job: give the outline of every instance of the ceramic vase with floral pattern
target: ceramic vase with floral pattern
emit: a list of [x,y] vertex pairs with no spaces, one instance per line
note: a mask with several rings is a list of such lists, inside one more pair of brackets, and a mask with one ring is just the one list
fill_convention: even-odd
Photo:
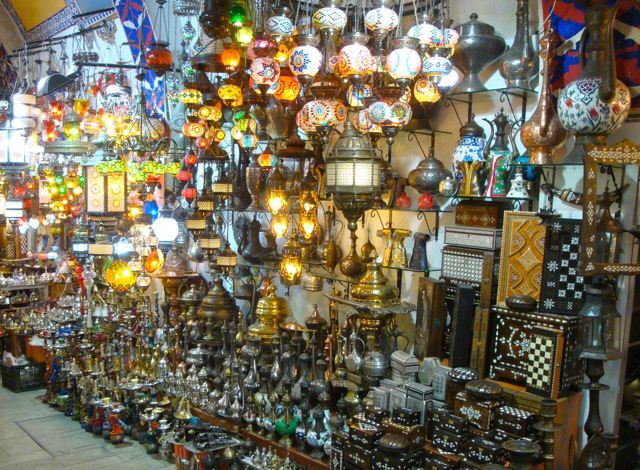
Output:
[[612,6],[602,2],[588,3],[585,13],[585,29],[582,36],[581,59],[583,66],[581,76],[564,88],[558,99],[558,116],[564,128],[576,136],[576,145],[574,151],[565,158],[565,162],[574,161],[582,161],[584,150],[583,144],[592,143],[604,143],[607,136],[619,128],[627,118],[630,106],[630,91],[621,81],[616,79],[616,75],[613,45],[613,26],[619,2]]

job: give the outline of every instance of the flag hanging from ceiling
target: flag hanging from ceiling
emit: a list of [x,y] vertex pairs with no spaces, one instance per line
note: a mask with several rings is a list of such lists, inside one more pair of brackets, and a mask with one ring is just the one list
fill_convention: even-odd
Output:
[[[123,25],[127,39],[129,43],[134,62],[139,63],[144,63],[144,55],[146,50],[155,39],[151,20],[147,11],[144,5],[144,0],[113,0],[118,14]],[[143,84],[147,102],[147,107],[148,111],[158,116],[165,117],[165,89],[164,78],[157,76],[152,70],[146,70],[145,77]],[[142,51],[140,46],[142,43]]]
[[[552,27],[559,36],[559,42],[556,59],[552,68],[551,85],[554,91],[559,90],[580,76],[581,71],[579,53],[580,44],[585,26],[584,12],[585,8],[581,2],[566,0],[543,0],[544,17],[548,16],[549,11],[554,8],[550,19]],[[614,24],[614,45],[616,61],[616,75],[630,90],[632,98],[631,113],[640,118],[640,10],[635,8],[632,0],[622,0]],[[605,0],[608,4],[613,5],[616,0]]]

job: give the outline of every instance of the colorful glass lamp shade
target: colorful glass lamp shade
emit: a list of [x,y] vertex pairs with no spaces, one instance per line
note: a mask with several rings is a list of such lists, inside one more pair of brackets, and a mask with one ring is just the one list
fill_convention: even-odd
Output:
[[105,278],[110,287],[117,293],[126,293],[135,285],[137,277],[135,271],[131,268],[127,262],[120,260],[112,262],[106,270]]
[[404,37],[396,38],[391,41],[392,50],[387,57],[386,62],[386,70],[390,77],[396,81],[400,87],[406,87],[413,78],[420,72],[422,65],[422,60],[416,49],[418,45],[418,40],[410,37]]
[[168,48],[169,44],[166,42],[158,41],[151,44],[145,56],[147,66],[159,76],[163,75],[173,67],[173,61],[171,52]]

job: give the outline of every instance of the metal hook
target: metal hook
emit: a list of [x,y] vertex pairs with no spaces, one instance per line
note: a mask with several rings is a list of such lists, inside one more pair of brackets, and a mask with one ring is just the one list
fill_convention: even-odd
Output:
[[380,222],[381,227],[385,228],[385,225],[379,212],[378,209],[372,209],[371,212],[371,216],[377,216]]
[[424,157],[427,158],[427,155],[424,150],[417,135],[415,131],[411,130],[408,134],[407,138],[408,142],[412,142],[415,138],[415,140],[419,147]]

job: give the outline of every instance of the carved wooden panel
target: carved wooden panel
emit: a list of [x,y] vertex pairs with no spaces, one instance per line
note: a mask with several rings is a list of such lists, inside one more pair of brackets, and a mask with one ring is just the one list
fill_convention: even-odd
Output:
[[503,237],[499,280],[497,298],[498,304],[503,304],[507,298],[513,295],[528,295],[537,300],[540,298],[540,291],[544,253],[544,245],[546,229],[534,212],[506,211],[504,217]]

